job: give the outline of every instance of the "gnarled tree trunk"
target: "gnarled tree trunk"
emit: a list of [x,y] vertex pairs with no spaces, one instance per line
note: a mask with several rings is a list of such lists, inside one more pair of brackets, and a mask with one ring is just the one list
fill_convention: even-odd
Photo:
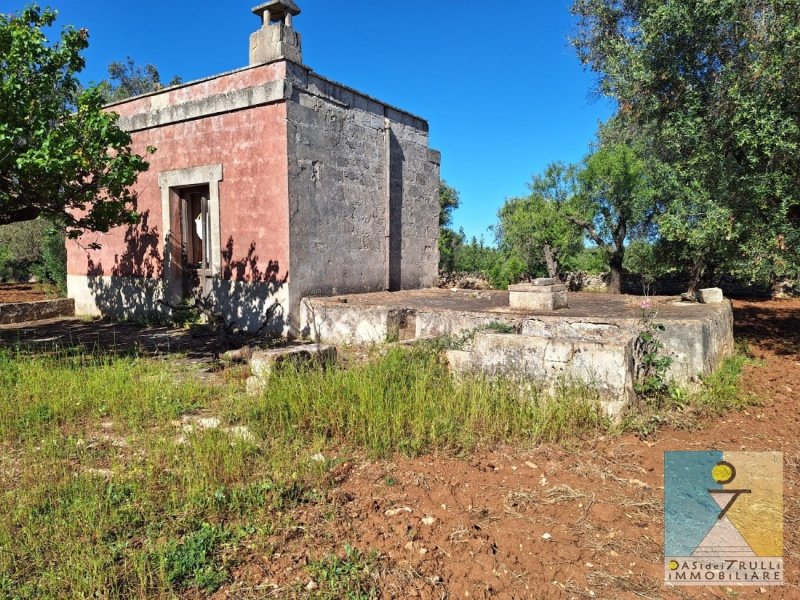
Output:
[[544,258],[548,271],[549,277],[554,278],[558,277],[559,264],[557,258],[558,250],[553,248],[551,245],[546,243],[543,247],[543,252]]

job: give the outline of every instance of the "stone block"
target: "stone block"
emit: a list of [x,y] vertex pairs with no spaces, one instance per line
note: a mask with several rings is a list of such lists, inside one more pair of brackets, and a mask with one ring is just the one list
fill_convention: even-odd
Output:
[[316,342],[339,345],[368,345],[385,343],[390,337],[390,309],[383,307],[374,307],[352,306],[342,302],[341,307],[322,303],[316,304],[310,299],[301,301],[300,312],[300,324],[303,334]]
[[538,311],[552,311],[568,307],[566,286],[562,284],[548,285],[522,284],[509,286],[509,299],[511,308]]
[[560,283],[557,279],[553,278],[537,278],[532,281],[533,286],[549,286],[556,285]]
[[510,292],[529,293],[535,293],[542,294],[563,291],[567,289],[565,285],[560,283],[550,284],[523,283],[519,284],[511,285],[508,288]]
[[472,361],[474,353],[473,352],[458,350],[449,350],[444,353],[451,371],[455,373],[465,373],[470,371],[473,369],[473,365]]
[[724,298],[723,291],[719,288],[707,288],[705,289],[700,289],[697,293],[697,299],[700,303],[709,304],[715,304],[723,302]]
[[480,333],[476,336],[473,352],[448,352],[448,361],[453,372],[478,371],[491,376],[502,375],[523,381],[536,382],[546,389],[552,388],[562,382],[583,384],[596,389],[601,397],[603,409],[612,417],[617,417],[634,397],[633,385],[635,373],[633,354],[635,334],[627,332],[620,332],[602,341],[557,339],[509,334]]
[[258,396],[266,389],[267,381],[259,377],[251,376],[246,381],[246,393],[250,396]]
[[336,358],[336,347],[319,344],[309,344],[254,352],[249,362],[252,375],[262,380],[266,380],[278,368],[285,364],[304,365],[315,365],[322,366],[334,362]]

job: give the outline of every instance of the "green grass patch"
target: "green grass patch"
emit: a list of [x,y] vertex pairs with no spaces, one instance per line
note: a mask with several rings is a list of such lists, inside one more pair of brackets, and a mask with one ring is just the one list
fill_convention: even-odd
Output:
[[[552,400],[515,382],[452,378],[435,347],[390,349],[359,365],[331,367],[325,370],[286,368],[275,375],[260,398],[247,397],[240,377],[209,384],[193,376],[189,362],[63,352],[40,357],[18,352],[0,352],[0,598],[164,597],[208,595],[230,580],[231,567],[256,550],[267,557],[281,544],[282,532],[295,528],[296,507],[324,503],[334,461],[313,461],[311,455],[321,450],[326,456],[365,452],[378,457],[400,452],[412,455],[430,451],[465,452],[480,445],[565,440],[608,428],[596,408],[596,397],[586,389],[563,386]],[[308,574],[318,578],[319,598],[372,598],[377,557],[352,549],[311,562]],[[221,418],[221,429],[184,428],[180,416],[199,412]],[[224,427],[245,426],[253,437],[236,438]]]
[[343,555],[329,554],[317,561],[312,561],[309,565],[309,571],[318,587],[311,597],[327,600],[372,600],[380,597],[375,578],[380,558],[376,551],[365,553],[349,545],[345,545]]
[[744,393],[741,387],[741,379],[744,367],[755,362],[752,358],[740,351],[733,356],[726,359],[716,371],[702,379],[701,387],[692,399],[691,404],[695,406],[705,414],[712,416],[718,416],[730,410],[741,410],[758,403],[752,395]]
[[620,430],[637,432],[641,437],[647,437],[663,426],[670,426],[681,429],[692,429],[698,427],[698,419],[704,417],[716,417],[730,411],[742,410],[758,403],[752,394],[747,394],[742,390],[741,379],[745,365],[756,364],[745,347],[737,346],[735,354],[725,359],[714,372],[701,378],[699,384],[694,388],[670,386],[668,394],[656,407],[643,404],[636,407],[625,416],[620,426]]
[[219,559],[219,547],[231,539],[232,533],[222,527],[203,523],[200,527],[189,533],[180,540],[170,542],[164,550],[160,558],[166,581],[171,585],[179,589],[190,587],[213,593],[226,581],[228,576]]
[[376,360],[347,368],[332,367],[326,370],[309,370],[286,368],[273,376],[261,397],[246,400],[240,399],[228,407],[228,417],[253,427],[263,436],[277,436],[289,442],[301,438],[320,439],[365,449],[375,456],[384,456],[396,452],[412,455],[434,450],[465,451],[482,444],[517,441],[529,442],[554,441],[604,429],[607,424],[597,411],[597,396],[589,390],[573,386],[562,386],[552,398],[508,380],[471,377],[461,379],[451,377],[436,348],[419,347],[412,349],[389,349]]

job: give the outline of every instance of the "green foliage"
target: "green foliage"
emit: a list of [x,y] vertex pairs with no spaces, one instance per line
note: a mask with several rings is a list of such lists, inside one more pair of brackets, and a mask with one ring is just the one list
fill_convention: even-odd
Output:
[[533,275],[529,272],[528,265],[520,258],[513,255],[505,256],[501,253],[495,253],[493,257],[494,259],[487,272],[488,280],[493,287],[499,289],[507,289],[509,285],[517,283],[523,280],[526,275]]
[[379,598],[380,594],[374,577],[380,560],[380,555],[375,551],[370,551],[367,555],[346,543],[344,549],[344,556],[330,554],[317,561],[310,561],[309,570],[312,576],[319,586],[317,597],[335,600],[341,599],[354,600],[370,600]]
[[66,233],[63,227],[53,223],[45,233],[42,241],[41,262],[33,267],[33,272],[38,276],[40,280],[50,282],[56,285],[61,294],[65,295],[67,291],[67,266]]
[[565,267],[569,272],[582,272],[594,275],[602,274],[608,271],[608,258],[607,253],[604,249],[595,247],[584,247],[576,255],[569,260]]
[[800,119],[796,109],[800,88],[800,17],[796,0],[723,1],[687,0],[644,2],[625,0],[574,0],[573,9],[580,22],[574,42],[581,60],[599,75],[598,89],[619,103],[618,121],[631,133],[647,141],[648,154],[669,168],[673,182],[671,199],[659,224],[661,236],[672,243],[665,248],[674,265],[688,265],[694,286],[703,278],[737,264],[752,264],[762,277],[796,273],[800,262],[800,177]]
[[592,208],[593,218],[589,220],[573,215],[569,217],[575,224],[580,226],[597,246],[606,251],[611,275],[608,291],[620,294],[622,269],[627,240],[646,235],[657,212],[657,205],[653,189],[649,184],[647,163],[637,147],[616,141],[604,142],[601,131],[601,145],[585,160],[585,166],[578,176],[583,198]]
[[13,260],[13,255],[6,246],[0,245],[0,280],[9,279],[15,279],[15,270],[12,262]]
[[530,193],[528,197],[508,199],[498,213],[499,223],[496,229],[498,243],[509,255],[524,264],[526,274],[533,275],[543,271],[551,277],[560,276],[563,267],[581,251],[583,238],[581,229],[566,217],[571,215],[587,219],[587,207],[578,194],[577,167],[556,162],[550,164],[542,174],[535,176],[529,185]]
[[196,588],[211,593],[215,591],[227,580],[228,574],[222,567],[218,558],[217,553],[220,546],[231,538],[231,533],[222,527],[203,523],[200,527],[187,535],[180,541],[172,541],[163,552],[162,560],[166,579],[171,585],[179,589]]
[[439,184],[439,192],[440,212],[439,221],[440,233],[438,242],[440,255],[439,272],[455,272],[456,268],[456,255],[458,248],[464,244],[464,233],[455,232],[451,227],[453,218],[452,213],[461,205],[458,191],[443,181]]
[[498,253],[497,249],[487,245],[482,237],[479,239],[474,237],[467,242],[463,229],[456,235],[463,241],[454,248],[454,271],[459,272],[465,272],[479,274],[484,274],[488,272],[497,260]]
[[168,84],[162,83],[158,69],[153,64],[138,65],[130,56],[124,61],[112,62],[108,67],[108,79],[100,82],[98,88],[105,102],[109,103],[118,102],[134,97],[161,90],[167,87],[180,84],[183,80],[177,76],[173,77]]
[[718,416],[730,410],[742,410],[757,403],[753,396],[743,393],[741,386],[741,378],[745,366],[753,364],[756,362],[740,349],[735,355],[726,359],[715,372],[702,378],[702,385],[694,401],[700,411],[711,416]]
[[41,215],[63,220],[69,238],[77,238],[86,230],[106,231],[117,225],[135,223],[139,219],[132,207],[136,199],[130,190],[140,173],[148,168],[147,161],[130,150],[131,136],[117,126],[118,115],[102,111],[103,100],[97,88],[81,89],[77,76],[85,64],[81,53],[88,47],[88,32],[68,27],[63,30],[58,41],[50,44],[45,28],[52,26],[56,18],[56,12],[33,5],[16,15],[0,14],[0,114],[0,224],[30,220]]
[[716,417],[732,410],[743,410],[758,403],[753,396],[743,392],[741,382],[744,367],[754,362],[743,349],[737,348],[736,354],[725,359],[715,372],[702,377],[699,388],[687,388],[670,385],[667,391],[660,394],[656,402],[646,399],[623,418],[621,429],[635,432],[641,437],[648,437],[665,425],[676,428],[685,429],[697,428],[697,417]]
[[6,225],[0,225],[0,247],[5,248],[7,252],[5,260],[0,259],[0,279],[17,280],[26,281],[34,271],[35,266],[41,263],[44,238],[51,224],[45,219],[37,219]]
[[641,303],[642,317],[640,323],[640,330],[634,346],[634,357],[636,372],[636,379],[634,388],[641,402],[645,402],[658,409],[662,408],[664,400],[669,395],[670,387],[665,375],[672,362],[672,357],[664,354],[664,346],[658,335],[665,327],[661,324],[654,321],[658,311],[646,297]]

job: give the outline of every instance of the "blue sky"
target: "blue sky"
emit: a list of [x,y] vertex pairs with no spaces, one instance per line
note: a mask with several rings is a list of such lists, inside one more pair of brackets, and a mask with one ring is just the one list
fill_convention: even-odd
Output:
[[[584,72],[567,40],[574,26],[569,10],[570,0],[506,0],[497,3],[444,0],[405,3],[383,0],[296,0],[303,12],[294,23],[303,36],[304,62],[318,73],[424,117],[430,122],[431,145],[443,153],[442,177],[461,192],[462,205],[455,215],[455,226],[463,226],[467,234],[493,239],[487,228],[496,221],[496,213],[506,198],[524,194],[530,177],[552,160],[580,161],[599,124],[611,114],[611,103],[592,97],[593,75]],[[38,0],[59,10],[59,23],[88,28],[91,35],[84,80],[101,80],[109,62],[131,56],[139,63],[154,63],[165,81],[178,74],[186,81],[245,66],[248,61],[248,35],[259,27],[259,19],[249,11],[259,0],[138,0],[131,2],[108,0]],[[27,0],[0,0],[0,12],[17,11]]]

